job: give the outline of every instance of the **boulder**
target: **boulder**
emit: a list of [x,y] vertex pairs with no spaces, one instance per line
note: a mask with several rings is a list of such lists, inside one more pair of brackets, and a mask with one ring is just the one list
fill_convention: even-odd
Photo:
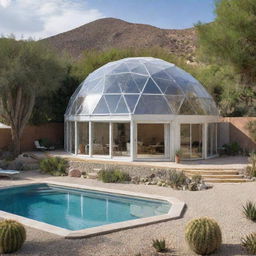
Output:
[[90,172],[92,173],[88,173],[87,176],[88,179],[97,179],[98,178],[98,174],[94,172]]
[[82,174],[82,172],[78,169],[70,169],[68,175],[68,176],[72,177],[76,177],[80,178]]

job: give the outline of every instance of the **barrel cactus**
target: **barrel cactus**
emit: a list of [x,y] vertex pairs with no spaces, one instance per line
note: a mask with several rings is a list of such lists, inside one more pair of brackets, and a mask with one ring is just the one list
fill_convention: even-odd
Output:
[[5,220],[0,222],[0,254],[5,253],[11,253],[16,251],[20,249],[22,246],[26,238],[26,232],[24,226],[18,222],[13,220]]
[[185,229],[185,237],[191,249],[196,253],[202,255],[207,255],[212,253],[217,250],[220,246],[222,241],[222,237],[220,228],[216,221],[212,219],[206,217],[202,217],[190,221],[187,225]]

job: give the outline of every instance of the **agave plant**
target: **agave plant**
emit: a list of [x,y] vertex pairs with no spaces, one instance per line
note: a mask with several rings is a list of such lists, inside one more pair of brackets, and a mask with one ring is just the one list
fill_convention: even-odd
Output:
[[244,207],[243,205],[243,212],[245,216],[249,219],[253,221],[256,221],[256,206],[253,202],[249,201],[248,201]]
[[241,239],[242,243],[242,245],[246,250],[249,254],[256,255],[256,233],[251,233],[253,234],[250,234]]
[[155,249],[157,252],[163,252],[167,251],[166,243],[164,239],[160,240],[156,239],[152,241],[154,242],[153,243],[152,245]]

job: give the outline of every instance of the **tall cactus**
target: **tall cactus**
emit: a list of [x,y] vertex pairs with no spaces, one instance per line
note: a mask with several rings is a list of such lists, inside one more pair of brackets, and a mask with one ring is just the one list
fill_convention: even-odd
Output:
[[222,237],[220,228],[218,224],[215,220],[206,217],[202,217],[193,220],[188,223],[185,229],[185,237],[191,249],[196,253],[202,255],[207,255],[212,253],[217,250],[220,246],[222,241]]
[[20,249],[26,239],[26,232],[24,226],[18,222],[17,222],[13,220],[5,220],[0,222],[0,254],[5,253],[9,253],[14,252]]

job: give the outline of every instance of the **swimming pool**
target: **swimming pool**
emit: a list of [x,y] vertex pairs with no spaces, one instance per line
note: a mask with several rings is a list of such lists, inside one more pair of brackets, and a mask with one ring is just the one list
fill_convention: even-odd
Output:
[[72,235],[85,231],[97,231],[97,227],[109,227],[111,231],[111,226],[117,228],[116,224],[121,224],[121,227],[125,227],[127,223],[139,225],[140,220],[149,220],[155,217],[168,215],[172,211],[173,203],[169,200],[165,200],[161,198],[147,198],[144,196],[137,196],[118,193],[111,193],[106,190],[95,190],[79,187],[77,188],[55,184],[47,183],[35,184],[8,188],[0,190],[0,213],[10,213],[9,217],[20,216],[21,220],[26,219],[32,220],[49,225],[48,229],[54,226],[58,229],[65,230],[65,236],[67,236],[67,230]]

